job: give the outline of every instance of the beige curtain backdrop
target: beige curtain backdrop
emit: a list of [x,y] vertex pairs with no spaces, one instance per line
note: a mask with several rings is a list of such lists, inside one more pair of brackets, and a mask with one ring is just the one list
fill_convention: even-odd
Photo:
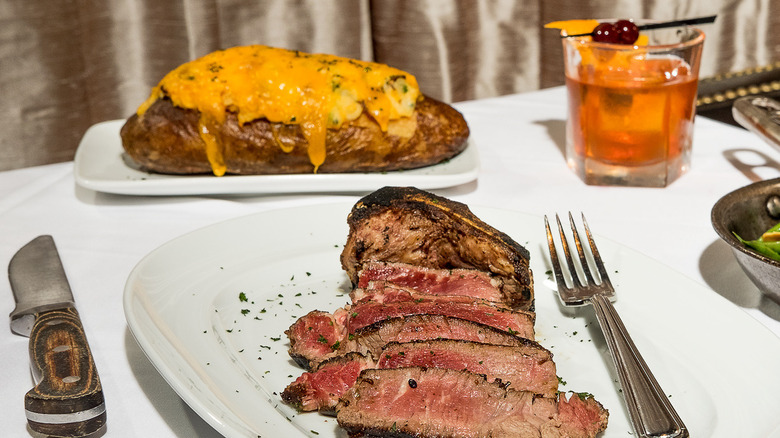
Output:
[[718,14],[717,23],[706,27],[707,39],[701,75],[730,72],[780,61],[780,0],[337,0],[0,0],[0,170],[71,160],[85,129],[100,121],[127,118],[147,96],[152,86],[169,70],[186,61],[218,49],[247,44],[263,44],[311,52],[327,53],[387,63],[415,74],[425,94],[451,102],[529,91],[563,84],[560,40],[554,31],[543,29],[544,23],[554,20],[599,17],[640,17],[664,20]]

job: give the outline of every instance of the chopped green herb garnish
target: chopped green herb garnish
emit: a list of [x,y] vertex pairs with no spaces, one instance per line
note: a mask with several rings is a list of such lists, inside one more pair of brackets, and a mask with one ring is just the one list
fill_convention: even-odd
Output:
[[589,393],[585,392],[575,392],[575,393],[580,399],[580,400],[584,401],[588,398],[593,398],[593,395]]

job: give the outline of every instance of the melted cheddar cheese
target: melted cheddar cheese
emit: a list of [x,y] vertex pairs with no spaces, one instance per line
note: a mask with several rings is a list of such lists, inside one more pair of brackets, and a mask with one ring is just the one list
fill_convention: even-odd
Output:
[[[343,123],[357,119],[365,110],[385,132],[390,121],[412,116],[420,93],[416,78],[408,73],[382,64],[367,62],[323,54],[310,54],[258,45],[237,47],[215,52],[180,66],[164,77],[137,111],[140,117],[156,100],[168,97],[175,106],[200,111],[199,134],[205,144],[208,158],[215,175],[220,176],[226,172],[221,141],[216,132],[218,125],[226,120],[226,111],[235,112],[240,125],[263,117],[273,123],[295,124],[299,125],[308,143],[308,156],[316,171],[326,158],[325,135],[328,128],[338,129]],[[285,153],[291,151],[276,140]]]

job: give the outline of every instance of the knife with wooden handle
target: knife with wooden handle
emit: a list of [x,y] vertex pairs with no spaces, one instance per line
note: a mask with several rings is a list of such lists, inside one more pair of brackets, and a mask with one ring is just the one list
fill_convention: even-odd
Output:
[[30,429],[34,432],[53,437],[75,437],[98,436],[105,432],[106,410],[102,388],[94,362],[57,249],[51,236],[45,235],[36,238],[19,250],[9,262],[9,278],[16,304],[14,311],[10,315],[12,332],[31,338],[29,346],[32,373],[36,386],[26,394],[24,400],[25,412]]

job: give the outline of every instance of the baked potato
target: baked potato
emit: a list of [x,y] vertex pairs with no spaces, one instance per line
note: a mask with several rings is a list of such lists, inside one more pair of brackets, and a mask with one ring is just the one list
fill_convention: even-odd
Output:
[[144,170],[168,174],[270,174],[375,172],[417,168],[442,162],[462,152],[466,147],[469,129],[462,115],[452,107],[421,94],[414,76],[388,66],[327,55],[314,55],[263,46],[243,46],[216,52],[181,66],[170,73],[155,87],[149,99],[127,120],[120,133],[125,153]]

